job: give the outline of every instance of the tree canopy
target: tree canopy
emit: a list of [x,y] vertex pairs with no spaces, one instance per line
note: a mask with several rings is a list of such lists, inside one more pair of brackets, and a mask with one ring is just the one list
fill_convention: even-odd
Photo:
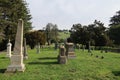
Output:
[[46,36],[44,32],[40,31],[32,31],[25,34],[25,35],[27,42],[27,43],[31,48],[32,50],[37,44],[44,45],[45,45],[46,41]]
[[49,45],[51,41],[56,42],[58,41],[58,27],[55,23],[55,25],[51,23],[48,23],[45,28],[46,37],[48,45]]
[[109,38],[107,34],[106,33],[106,29],[104,25],[104,24],[99,21],[95,20],[94,23],[87,26],[83,26],[80,24],[74,24],[70,31],[71,32],[71,36],[70,37],[74,43],[84,44],[85,45],[89,43],[90,41],[91,45],[99,46],[103,46],[107,45],[107,42],[109,42]]
[[110,26],[120,25],[120,10],[116,12],[116,14],[111,17],[110,22]]
[[[11,40],[14,45],[14,41],[17,28],[18,20],[18,19],[22,18],[20,19],[23,19],[24,23],[24,33],[31,29],[32,29],[31,22],[30,23],[31,16],[28,8],[27,7],[27,3],[23,0],[0,0],[0,33],[1,31],[0,35],[1,34],[5,36],[1,37],[0,36],[1,40],[0,38],[1,42],[0,41],[1,46],[4,42],[4,41],[7,42],[9,38],[10,40],[11,38]],[[5,45],[3,46],[6,46],[6,42]]]
[[29,11],[27,7],[27,3],[23,0],[0,0],[0,23],[1,21],[0,26],[1,32],[2,30],[4,34],[7,38],[11,38],[12,40],[12,37],[11,36],[16,33],[17,23],[18,23],[18,19],[20,19],[20,18],[24,20],[24,24],[25,28],[24,26],[24,31],[30,30],[32,28],[31,25],[31,21],[30,23],[31,16]]
[[119,45],[120,45],[120,10],[118,11],[117,11],[115,15],[114,14],[112,18],[111,16],[110,23],[109,35],[111,39],[112,41],[113,39],[114,44]]

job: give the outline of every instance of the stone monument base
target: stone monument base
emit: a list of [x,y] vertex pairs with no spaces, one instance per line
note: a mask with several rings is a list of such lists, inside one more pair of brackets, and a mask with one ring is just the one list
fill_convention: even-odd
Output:
[[6,71],[7,72],[16,72],[16,71],[20,72],[24,72],[25,68],[25,65],[23,64],[19,65],[12,65],[8,66],[8,67]]
[[24,60],[28,59],[28,56],[24,56]]
[[67,59],[66,56],[58,56],[58,62],[61,64],[66,64],[67,63]]
[[68,59],[76,58],[76,56],[74,52],[69,52],[67,56]]
[[7,72],[15,72],[16,71],[20,72],[24,72],[25,68],[25,65],[23,63],[23,56],[17,55],[12,55],[11,58],[11,63],[8,67],[6,71]]
[[7,58],[11,58],[11,55],[7,54],[6,56]]

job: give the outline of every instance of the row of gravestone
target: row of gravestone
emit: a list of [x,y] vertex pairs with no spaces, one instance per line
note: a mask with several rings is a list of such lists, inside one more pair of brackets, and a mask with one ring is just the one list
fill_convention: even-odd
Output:
[[76,57],[74,49],[74,47],[73,43],[66,43],[65,48],[64,46],[60,46],[58,58],[58,63],[62,64],[66,64],[67,63],[67,59],[71,58],[75,58]]
[[[28,56],[26,43],[26,38],[24,38],[23,51],[23,57],[24,59],[28,59]],[[12,44],[10,43],[10,39],[7,45],[7,52],[6,57],[11,58],[12,54],[11,55],[11,50]]]
[[[7,55],[6,56],[10,58],[10,64],[7,69],[6,72],[15,72],[16,70],[22,72],[24,72],[25,68],[25,64],[23,63],[23,59],[28,59],[27,48],[26,44],[26,40],[24,37],[24,45],[23,42],[23,24],[24,24],[22,19],[19,19],[18,24],[16,36],[14,49],[13,52],[12,56],[11,54],[11,48],[12,44],[10,43],[10,39],[7,45]],[[40,53],[39,49],[40,47],[41,46],[37,45],[37,53]]]
[[[27,58],[28,58],[27,55],[26,41],[24,38],[24,50],[25,54],[23,56],[23,24],[24,24],[22,19],[19,19],[18,24],[16,36],[15,40],[15,44],[12,56],[11,53],[11,46],[12,46],[10,42],[10,40],[7,46],[7,53],[8,51],[7,56],[11,57],[10,58],[10,64],[7,68],[6,72],[16,72],[14,71],[24,72],[25,68],[25,64],[23,62],[24,57]],[[66,62],[67,60],[67,58],[74,58],[75,56],[73,45],[73,43],[67,43],[66,45],[66,52],[64,47],[62,47],[60,49],[60,53],[58,59],[59,63],[64,63],[64,57]]]

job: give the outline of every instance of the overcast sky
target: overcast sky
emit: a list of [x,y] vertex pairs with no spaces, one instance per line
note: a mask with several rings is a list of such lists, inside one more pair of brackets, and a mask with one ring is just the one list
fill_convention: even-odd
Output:
[[33,29],[41,29],[46,26],[47,23],[50,23],[57,24],[59,29],[69,29],[71,28],[73,24],[80,23],[83,25],[87,25],[93,23],[95,19],[99,20],[105,24],[107,26],[109,24],[110,16],[111,18],[114,14],[115,16],[116,11],[120,10],[120,0],[26,0],[27,4],[28,2],[28,7],[32,16],[32,26],[36,28]]

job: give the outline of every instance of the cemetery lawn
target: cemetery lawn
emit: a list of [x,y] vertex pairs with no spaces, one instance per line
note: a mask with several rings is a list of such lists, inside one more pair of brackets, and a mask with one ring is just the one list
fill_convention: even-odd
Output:
[[[94,51],[92,52],[93,54],[91,57],[89,53],[88,55],[87,49],[86,51],[79,50],[75,50],[75,52],[77,56],[75,59],[69,59],[67,63],[68,64],[62,65],[57,63],[57,58],[59,50],[56,50],[56,51],[52,48],[44,48],[46,49],[41,49],[41,53],[40,54],[36,54],[36,50],[30,50],[28,51],[29,59],[24,61],[26,68],[25,72],[20,72],[20,73],[16,71],[17,72],[11,73],[4,73],[6,69],[10,63],[9,59],[5,57],[5,53],[4,52],[0,53],[0,80],[120,80],[120,54],[114,53],[108,52],[110,53],[100,53],[100,51]],[[103,60],[102,58],[101,60],[101,56],[104,56]],[[98,55],[98,58],[96,58],[96,55]]]

